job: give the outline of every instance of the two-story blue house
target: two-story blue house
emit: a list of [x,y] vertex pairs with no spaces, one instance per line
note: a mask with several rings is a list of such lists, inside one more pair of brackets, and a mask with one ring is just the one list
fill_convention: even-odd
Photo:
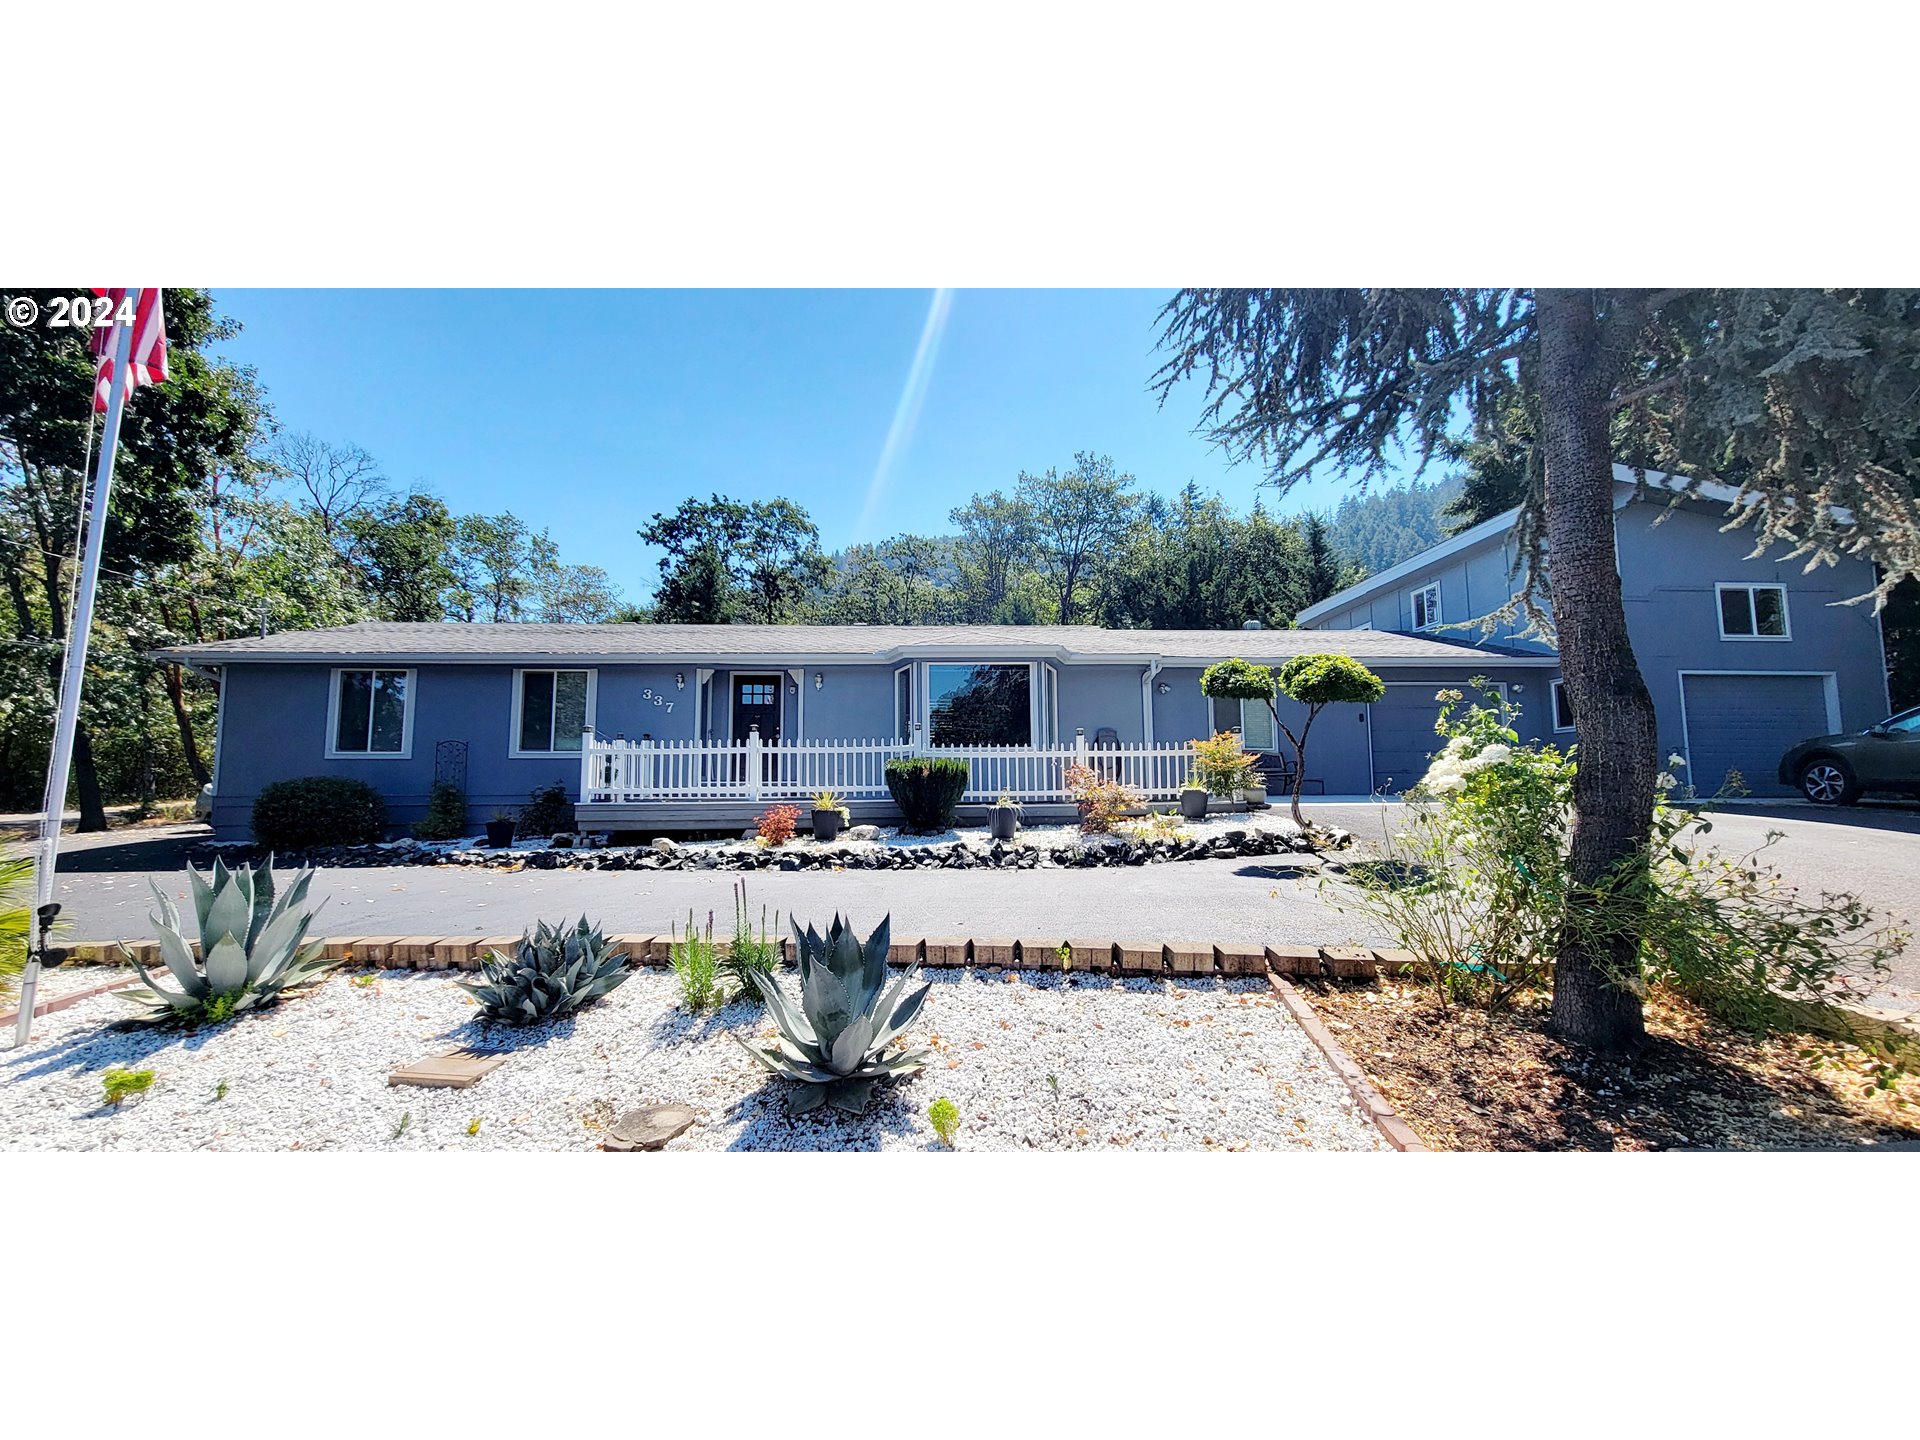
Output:
[[[1804,559],[1788,561],[1784,545],[1755,557],[1752,529],[1725,530],[1737,491],[1716,483],[1677,501],[1667,477],[1650,473],[1646,495],[1640,495],[1631,469],[1615,466],[1616,550],[1631,641],[1654,700],[1663,750],[1685,757],[1688,778],[1702,794],[1715,793],[1733,770],[1755,796],[1790,794],[1776,773],[1783,753],[1803,737],[1867,728],[1891,709],[1880,623],[1871,603],[1844,604],[1872,590],[1877,580],[1870,562],[1852,557],[1807,571]],[[1552,656],[1552,644],[1524,634],[1525,621],[1503,622],[1486,634],[1471,623],[1500,610],[1519,590],[1513,530],[1518,511],[1495,517],[1302,611],[1299,625],[1327,633],[1369,630],[1483,640],[1526,653]],[[1554,737],[1572,741],[1578,726],[1556,675],[1546,696]]]

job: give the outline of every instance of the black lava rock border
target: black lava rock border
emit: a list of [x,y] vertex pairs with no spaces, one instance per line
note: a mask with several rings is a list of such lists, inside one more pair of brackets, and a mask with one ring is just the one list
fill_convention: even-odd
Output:
[[[1126,866],[1286,854],[1314,854],[1348,847],[1353,837],[1342,829],[1306,833],[1230,828],[1187,840],[1116,838],[1105,844],[1063,843],[1044,847],[1000,842],[977,844],[961,841],[916,846],[818,847],[804,842],[775,848],[598,847],[535,850],[437,849],[410,842],[389,846],[328,847],[274,856],[281,867],[350,868],[407,865],[490,869],[688,871],[986,869],[1060,869]],[[201,845],[189,851],[188,859],[205,864],[217,857],[231,863],[263,861],[267,853],[255,847]]]

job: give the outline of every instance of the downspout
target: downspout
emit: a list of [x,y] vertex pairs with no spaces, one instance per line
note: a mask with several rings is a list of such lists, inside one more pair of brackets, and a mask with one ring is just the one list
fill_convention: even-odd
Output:
[[1145,668],[1142,679],[1143,735],[1144,744],[1150,747],[1154,744],[1153,688],[1155,679],[1162,669],[1163,661],[1157,658]]

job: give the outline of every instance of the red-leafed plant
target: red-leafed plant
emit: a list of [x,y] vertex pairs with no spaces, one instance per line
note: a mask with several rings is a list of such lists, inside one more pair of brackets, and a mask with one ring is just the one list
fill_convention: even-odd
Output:
[[1081,828],[1084,833],[1108,833],[1127,811],[1144,803],[1142,796],[1129,786],[1089,766],[1073,765],[1066,770],[1065,780],[1069,794],[1075,800],[1081,816]]
[[798,807],[786,804],[771,806],[757,821],[757,829],[760,842],[770,847],[779,847],[793,836],[800,814]]

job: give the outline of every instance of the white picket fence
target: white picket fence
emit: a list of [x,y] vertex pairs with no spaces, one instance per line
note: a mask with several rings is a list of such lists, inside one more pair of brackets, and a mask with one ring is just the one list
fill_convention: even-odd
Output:
[[1067,801],[1067,768],[1081,763],[1133,787],[1149,799],[1173,799],[1193,763],[1188,745],[1091,745],[1081,731],[1071,743],[1048,747],[930,747],[892,740],[812,740],[763,742],[755,730],[740,743],[603,739],[590,731],[584,736],[579,800],[584,805],[653,801],[801,799],[827,789],[848,800],[888,798],[884,769],[888,760],[918,756],[964,759],[970,766],[970,783],[962,798],[969,802],[989,802],[1004,794],[1021,801]]

